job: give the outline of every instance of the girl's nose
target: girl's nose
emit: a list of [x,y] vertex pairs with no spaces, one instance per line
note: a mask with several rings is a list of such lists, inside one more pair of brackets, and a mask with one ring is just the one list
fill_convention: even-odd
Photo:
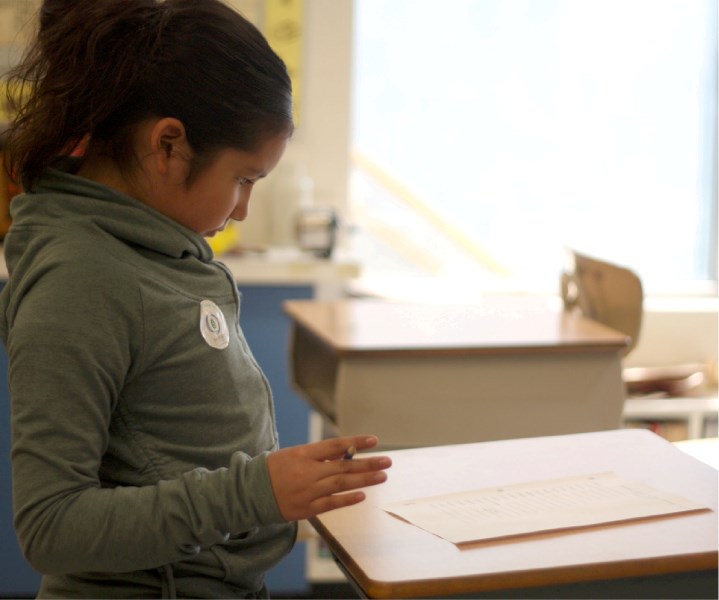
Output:
[[241,188],[239,200],[231,214],[230,218],[236,221],[243,221],[248,215],[250,198],[252,190],[252,185],[246,185]]

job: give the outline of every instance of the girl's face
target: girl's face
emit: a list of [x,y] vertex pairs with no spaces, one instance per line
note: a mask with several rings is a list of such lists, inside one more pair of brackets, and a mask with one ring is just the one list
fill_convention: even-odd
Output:
[[178,184],[163,208],[166,215],[203,236],[211,236],[223,229],[230,220],[241,221],[248,216],[250,197],[254,184],[274,169],[284,152],[288,141],[287,136],[281,135],[266,140],[257,151],[249,152],[232,149],[220,151],[213,162],[200,173],[189,186]]

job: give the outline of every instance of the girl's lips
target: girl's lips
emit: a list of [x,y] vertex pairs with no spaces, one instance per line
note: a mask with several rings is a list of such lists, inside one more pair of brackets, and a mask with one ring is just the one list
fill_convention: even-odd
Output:
[[227,224],[226,222],[222,227],[217,228],[206,233],[204,237],[212,237],[216,234],[222,232],[226,228]]

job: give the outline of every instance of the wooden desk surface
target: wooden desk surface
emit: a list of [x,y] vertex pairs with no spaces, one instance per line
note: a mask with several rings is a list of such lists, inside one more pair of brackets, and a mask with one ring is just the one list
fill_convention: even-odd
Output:
[[465,354],[481,353],[569,351],[596,350],[618,351],[629,344],[626,336],[595,322],[557,310],[515,310],[511,307],[494,307],[424,304],[410,304],[368,300],[343,300],[330,302],[312,301],[290,301],[285,304],[285,311],[295,323],[305,328],[324,341],[339,355],[358,355],[367,353],[400,354],[420,353]]
[[[361,504],[321,515],[311,521],[347,571],[369,597],[386,598],[456,595],[569,583],[717,569],[717,471],[687,455],[656,435],[644,430],[619,430],[396,451],[390,453],[394,462],[387,484],[367,489],[367,500]],[[711,507],[711,511],[600,526],[561,533],[551,533],[459,547],[392,516],[378,508],[385,503],[438,494],[611,470],[624,477],[690,498]]]

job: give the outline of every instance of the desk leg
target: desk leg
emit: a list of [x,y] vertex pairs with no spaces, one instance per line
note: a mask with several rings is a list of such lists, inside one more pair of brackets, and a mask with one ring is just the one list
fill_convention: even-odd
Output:
[[369,598],[361,587],[352,576],[345,568],[343,564],[333,556],[335,559],[335,563],[339,569],[343,574],[349,584],[361,600],[362,599],[367,599]]

